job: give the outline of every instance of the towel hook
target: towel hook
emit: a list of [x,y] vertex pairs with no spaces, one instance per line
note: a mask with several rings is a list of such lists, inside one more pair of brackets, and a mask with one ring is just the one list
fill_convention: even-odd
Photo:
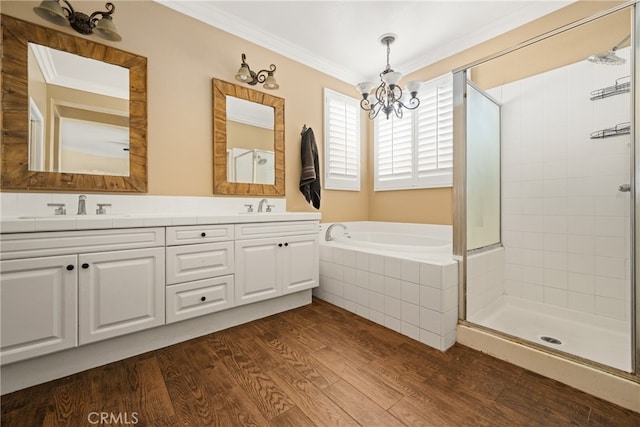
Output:
[[307,124],[304,124],[301,132],[301,135],[303,135],[308,129],[306,125]]

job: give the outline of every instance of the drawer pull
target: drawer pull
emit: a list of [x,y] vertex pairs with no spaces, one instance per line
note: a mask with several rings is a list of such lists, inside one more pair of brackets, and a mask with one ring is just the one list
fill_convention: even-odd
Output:
[[75,270],[73,269],[75,268],[74,265],[67,265],[66,268],[69,271]]
[[204,232],[202,232],[201,235],[201,237],[206,237],[206,233]]
[[278,246],[281,247],[284,245],[281,243],[279,243]]
[[204,296],[203,296],[199,299],[204,302],[205,300],[206,302],[206,297]]
[[83,263],[82,266],[83,269],[85,269],[89,268],[89,264],[87,263]]
[[284,246],[287,247],[288,245],[288,243],[285,243]]

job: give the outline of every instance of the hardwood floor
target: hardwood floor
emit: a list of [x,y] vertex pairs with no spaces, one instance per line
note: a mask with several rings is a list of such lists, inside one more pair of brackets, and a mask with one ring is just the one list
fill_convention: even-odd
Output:
[[444,354],[320,300],[315,299],[310,305],[196,339],[6,395],[1,397],[1,421],[3,426],[41,426],[134,425],[143,426],[359,426],[542,426],[588,425],[597,426],[640,426],[640,414],[621,408],[557,382],[457,344]]

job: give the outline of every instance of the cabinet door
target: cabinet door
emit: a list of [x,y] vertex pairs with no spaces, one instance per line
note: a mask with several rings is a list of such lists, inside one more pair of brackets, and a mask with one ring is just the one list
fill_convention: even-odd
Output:
[[284,240],[280,238],[263,239],[236,241],[235,248],[236,271],[235,284],[235,302],[236,306],[272,298],[281,295],[281,289],[280,285],[281,280],[280,258]]
[[284,252],[282,269],[283,273],[283,294],[293,293],[298,291],[317,287],[319,282],[319,249],[318,234],[310,236],[293,236],[284,238],[286,246]]
[[164,299],[165,295],[164,282],[164,247],[144,249],[84,254],[79,255],[79,341],[81,345],[150,328],[164,324]]
[[1,331],[0,360],[5,364],[77,346],[77,255],[72,255],[48,257],[12,260],[0,262],[0,290],[1,310],[0,315]]

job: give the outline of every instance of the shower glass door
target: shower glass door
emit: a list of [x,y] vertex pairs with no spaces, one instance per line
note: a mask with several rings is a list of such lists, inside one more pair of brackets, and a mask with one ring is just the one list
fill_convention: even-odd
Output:
[[[632,21],[632,8],[626,8],[479,64],[466,71],[471,83],[466,89],[466,311],[465,320],[553,350],[632,373],[632,222],[631,218],[632,144],[631,49],[629,39]],[[499,132],[492,128],[498,122]]]

